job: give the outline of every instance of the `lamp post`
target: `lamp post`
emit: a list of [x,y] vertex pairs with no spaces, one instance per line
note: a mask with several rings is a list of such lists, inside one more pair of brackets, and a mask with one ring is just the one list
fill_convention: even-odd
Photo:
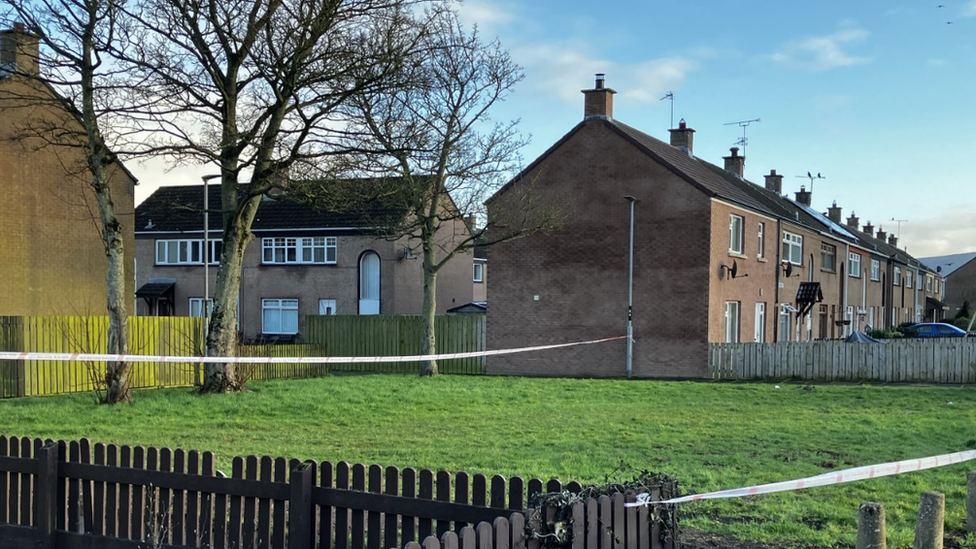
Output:
[[220,175],[211,174],[202,176],[203,186],[203,207],[204,211],[203,232],[203,249],[202,254],[204,269],[204,295],[201,310],[201,314],[204,318],[204,324],[203,357],[208,356],[208,349],[207,342],[209,335],[209,269],[210,257],[209,232],[209,192],[208,185],[209,181],[220,177]]
[[635,204],[637,199],[630,195],[623,197],[630,202],[629,247],[628,297],[627,322],[626,372],[628,380],[632,377],[633,355],[633,277],[634,255],[634,218]]

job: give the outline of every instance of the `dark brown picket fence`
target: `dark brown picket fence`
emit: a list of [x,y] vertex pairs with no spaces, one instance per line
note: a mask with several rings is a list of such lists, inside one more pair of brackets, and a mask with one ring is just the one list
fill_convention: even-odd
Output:
[[[229,478],[215,468],[214,454],[205,452],[95,444],[86,439],[70,442],[0,436],[0,549],[20,547],[133,549],[158,547],[376,549],[412,547],[421,539],[426,549],[442,543],[445,549],[540,549],[540,541],[526,535],[525,522],[542,521],[541,513],[525,506],[533,494],[566,490],[578,493],[583,488],[576,482],[564,486],[557,480],[543,481],[420,470],[251,456],[234,458]],[[580,502],[574,505],[569,549],[674,549],[674,513],[651,516],[646,508],[625,508],[623,494]],[[676,489],[672,482],[651,490],[652,500],[671,496]]]

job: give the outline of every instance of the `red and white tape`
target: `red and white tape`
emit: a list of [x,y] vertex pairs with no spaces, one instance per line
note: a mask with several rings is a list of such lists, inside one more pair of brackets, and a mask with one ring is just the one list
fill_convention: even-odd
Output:
[[443,360],[512,354],[594,344],[624,339],[628,336],[618,336],[586,341],[497,350],[442,354],[401,356],[341,357],[212,357],[148,355],[34,352],[0,352],[0,360],[41,360],[95,362],[153,362],[176,363],[326,363],[336,364],[357,363],[386,363],[415,362],[429,360]]
[[649,494],[639,494],[636,502],[626,503],[625,506],[630,507],[651,505],[684,503],[699,500],[732,498],[796,490],[850,482],[917,471],[956,464],[976,459],[976,450],[969,450],[948,454],[860,467],[825,473],[811,477],[741,488],[691,495],[659,501],[649,501]]

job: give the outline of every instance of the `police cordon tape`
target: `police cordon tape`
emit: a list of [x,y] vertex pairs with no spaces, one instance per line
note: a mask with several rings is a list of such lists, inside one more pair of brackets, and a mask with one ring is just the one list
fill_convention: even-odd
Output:
[[811,477],[741,488],[691,495],[659,501],[650,501],[650,494],[639,494],[636,502],[626,503],[625,507],[683,503],[700,500],[732,498],[796,490],[857,481],[912,472],[956,464],[976,459],[976,450],[969,450],[954,453],[860,467],[825,473]]
[[415,362],[429,360],[446,360],[520,353],[594,344],[625,339],[627,335],[586,341],[497,350],[442,354],[401,356],[345,357],[198,357],[158,355],[132,355],[77,353],[33,352],[0,352],[0,360],[40,360],[94,362],[134,362],[195,363],[324,363],[338,364],[359,363],[386,363]]

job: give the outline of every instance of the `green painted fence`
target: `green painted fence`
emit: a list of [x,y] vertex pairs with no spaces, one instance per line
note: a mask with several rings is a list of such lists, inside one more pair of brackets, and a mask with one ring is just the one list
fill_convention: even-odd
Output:
[[[325,356],[399,356],[420,355],[421,317],[414,315],[378,315],[374,316],[307,316],[306,325],[305,341],[319,347]],[[486,317],[482,315],[442,315],[436,317],[435,326],[437,341],[437,354],[484,351],[486,347]],[[331,365],[331,371],[387,372],[416,373],[420,365],[416,362],[400,363],[364,363]],[[444,360],[438,362],[439,372],[447,374],[485,374],[485,361],[484,356],[464,359]]]
[[[107,353],[108,316],[30,316],[26,317],[0,317],[0,351],[16,351],[87,353]],[[9,397],[48,395],[94,391],[104,370],[104,363],[94,362],[50,361],[14,361],[2,360],[0,364],[0,398]],[[128,331],[128,354],[186,356],[198,356],[201,350],[202,322],[200,318],[176,317],[130,317]],[[198,365],[191,363],[175,363],[133,362],[130,380],[132,388],[187,386],[194,385],[200,374]]]

